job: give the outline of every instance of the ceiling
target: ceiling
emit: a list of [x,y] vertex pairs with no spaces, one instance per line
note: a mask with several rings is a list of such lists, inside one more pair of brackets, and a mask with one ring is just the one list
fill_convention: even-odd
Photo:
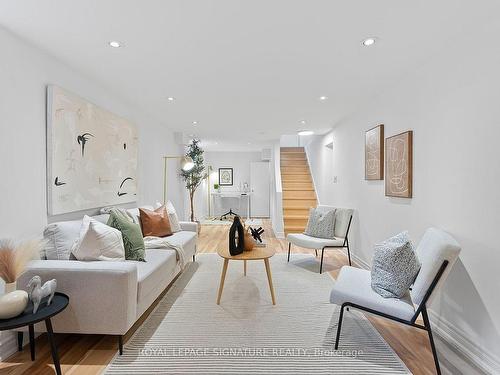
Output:
[[[257,148],[283,134],[292,134],[303,127],[324,133],[337,122],[368,102],[373,96],[425,62],[452,40],[494,17],[500,9],[499,1],[441,0],[348,0],[174,0],[0,0],[0,25],[43,49],[90,77],[172,129],[201,137],[210,149],[240,145],[245,149]],[[361,42],[369,36],[377,36],[377,44],[365,48]],[[122,48],[111,48],[107,43],[116,39],[124,44]],[[319,96],[327,96],[328,100],[320,101]],[[170,95],[176,99],[171,102],[167,100]]]

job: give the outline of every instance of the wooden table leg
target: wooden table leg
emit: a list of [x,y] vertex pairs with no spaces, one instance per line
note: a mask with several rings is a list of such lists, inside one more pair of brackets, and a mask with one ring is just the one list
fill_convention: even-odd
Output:
[[269,260],[267,257],[264,261],[266,269],[269,285],[270,290],[271,294],[272,300],[273,305],[276,305],[275,298],[274,290],[273,285],[271,271],[270,267]]
[[244,276],[248,275],[247,274],[247,262],[248,261],[244,260]]
[[29,334],[30,348],[31,360],[34,361],[35,359],[35,342],[34,331],[34,327],[33,325],[29,325]]
[[57,375],[61,375],[61,371],[58,353],[57,349],[53,335],[53,331],[51,322],[50,318],[45,320],[45,322],[47,330],[47,334],[49,342],[50,343],[52,356],[56,372]]
[[224,284],[224,283],[228,265],[229,259],[224,259],[224,262],[221,276],[219,288],[218,292],[217,303],[219,306]]

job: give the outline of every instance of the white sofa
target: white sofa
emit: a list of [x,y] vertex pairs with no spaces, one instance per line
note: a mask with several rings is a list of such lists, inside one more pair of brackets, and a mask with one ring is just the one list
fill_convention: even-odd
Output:
[[[17,282],[18,289],[26,289],[29,279],[38,274],[44,282],[53,278],[57,279],[57,291],[68,295],[71,301],[66,309],[51,320],[56,333],[102,334],[119,336],[120,352],[122,348],[122,337],[151,305],[181,270],[176,251],[163,249],[146,249],[146,262],[132,261],[113,262],[109,261],[80,261],[69,258],[68,249],[77,237],[81,226],[81,220],[52,223],[45,230],[45,238],[50,237],[47,249],[51,258],[57,257],[57,260],[42,259],[30,262],[26,270]],[[180,222],[181,230],[167,238],[170,243],[182,246],[187,260],[195,257],[197,238],[197,224],[190,222]],[[105,223],[109,215],[100,215],[93,217]],[[45,331],[45,326],[35,326],[35,331]],[[50,241],[57,241],[57,249],[52,248]]]

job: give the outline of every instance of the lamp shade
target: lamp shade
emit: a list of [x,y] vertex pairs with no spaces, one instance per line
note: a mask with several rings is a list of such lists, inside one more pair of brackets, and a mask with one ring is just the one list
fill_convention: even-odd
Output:
[[194,166],[194,163],[191,157],[187,156],[185,156],[181,158],[181,169],[186,172],[191,170]]

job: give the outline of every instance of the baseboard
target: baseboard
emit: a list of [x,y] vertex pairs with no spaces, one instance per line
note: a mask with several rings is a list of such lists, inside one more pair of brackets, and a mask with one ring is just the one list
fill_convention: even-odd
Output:
[[[478,345],[469,339],[465,333],[452,324],[447,321],[432,310],[429,309],[429,313],[433,331],[443,342],[447,344],[454,353],[458,356],[466,359],[480,370],[488,374],[500,374],[500,359],[488,350]],[[450,363],[454,364],[453,360],[448,359]]]
[[279,239],[285,239],[285,235],[284,232],[275,232],[275,237]]
[[361,268],[364,269],[368,270],[372,268],[371,267],[370,264],[358,256],[352,253],[352,250],[351,252],[351,257],[354,263]]

